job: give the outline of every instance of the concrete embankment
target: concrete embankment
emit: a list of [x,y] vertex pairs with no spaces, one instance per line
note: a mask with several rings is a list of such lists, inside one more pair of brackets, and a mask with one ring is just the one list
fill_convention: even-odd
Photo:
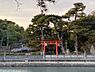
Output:
[[0,67],[95,67],[95,62],[0,62]]

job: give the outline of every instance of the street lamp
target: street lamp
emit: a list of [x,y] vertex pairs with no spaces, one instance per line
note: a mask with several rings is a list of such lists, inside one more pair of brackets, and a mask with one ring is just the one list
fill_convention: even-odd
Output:
[[75,48],[75,51],[78,56],[78,44],[77,39],[78,41],[77,34],[74,30],[71,30],[70,32],[75,34],[75,46],[74,44]]
[[[45,50],[44,52],[45,48],[44,50],[44,44],[43,46],[44,42],[43,39],[44,41],[44,29],[47,27],[42,27],[41,25],[41,36],[42,48],[43,52],[42,50],[43,58],[44,60],[45,58]],[[46,42],[45,45],[46,46],[47,46]]]
[[[77,33],[73,30],[69,30],[68,26],[67,25],[63,25],[63,28],[67,28],[68,32],[70,33],[74,33],[75,35],[75,46],[74,44],[75,48],[75,51],[78,56],[78,46],[77,37]],[[66,52],[67,50],[67,39],[66,41]]]
[[42,45],[41,52],[42,50],[43,59],[45,59],[45,54],[43,50],[44,50],[43,47],[44,49],[43,44],[43,40],[44,38],[43,33],[44,27],[41,26],[40,31],[41,29],[41,41]]
[[[67,46],[68,42],[67,44],[67,40],[66,38],[65,45],[66,51],[65,51],[67,55],[68,53],[67,54],[68,49]],[[63,28],[66,28],[68,30],[69,29],[67,25],[63,25]],[[63,45],[63,43],[61,44]],[[62,47],[63,47],[64,46],[62,46]]]

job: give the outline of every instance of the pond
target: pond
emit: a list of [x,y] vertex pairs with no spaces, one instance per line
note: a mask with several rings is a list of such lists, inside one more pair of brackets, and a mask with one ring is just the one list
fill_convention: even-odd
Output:
[[0,72],[95,72],[95,68],[93,67],[0,67]]

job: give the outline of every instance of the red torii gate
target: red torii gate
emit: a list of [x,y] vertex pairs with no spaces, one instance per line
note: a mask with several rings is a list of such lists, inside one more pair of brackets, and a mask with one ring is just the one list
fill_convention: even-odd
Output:
[[44,40],[42,41],[41,42],[41,43],[43,47],[43,51],[45,54],[47,44],[51,44],[49,45],[53,44],[56,44],[56,56],[58,56],[58,48],[59,44],[63,41],[59,40]]

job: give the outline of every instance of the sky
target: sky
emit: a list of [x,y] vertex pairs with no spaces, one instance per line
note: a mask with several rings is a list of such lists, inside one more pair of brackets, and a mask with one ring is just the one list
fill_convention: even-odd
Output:
[[[19,0],[19,1],[21,4],[19,8],[20,9],[17,9],[17,5],[15,1],[16,0],[0,0],[0,19],[4,19],[2,20],[6,19],[14,22],[20,26],[22,26],[26,29],[29,25],[30,24],[32,24],[31,21],[33,17],[34,16],[41,13],[40,10],[40,8],[36,5],[37,3],[36,1],[38,0]],[[73,3],[80,2],[82,2],[86,7],[85,12],[88,14],[92,12],[94,9],[95,11],[95,0],[56,0],[56,3],[55,4],[49,3],[47,3],[48,7],[48,11],[45,13],[48,14],[63,15],[71,8],[74,7]]]

